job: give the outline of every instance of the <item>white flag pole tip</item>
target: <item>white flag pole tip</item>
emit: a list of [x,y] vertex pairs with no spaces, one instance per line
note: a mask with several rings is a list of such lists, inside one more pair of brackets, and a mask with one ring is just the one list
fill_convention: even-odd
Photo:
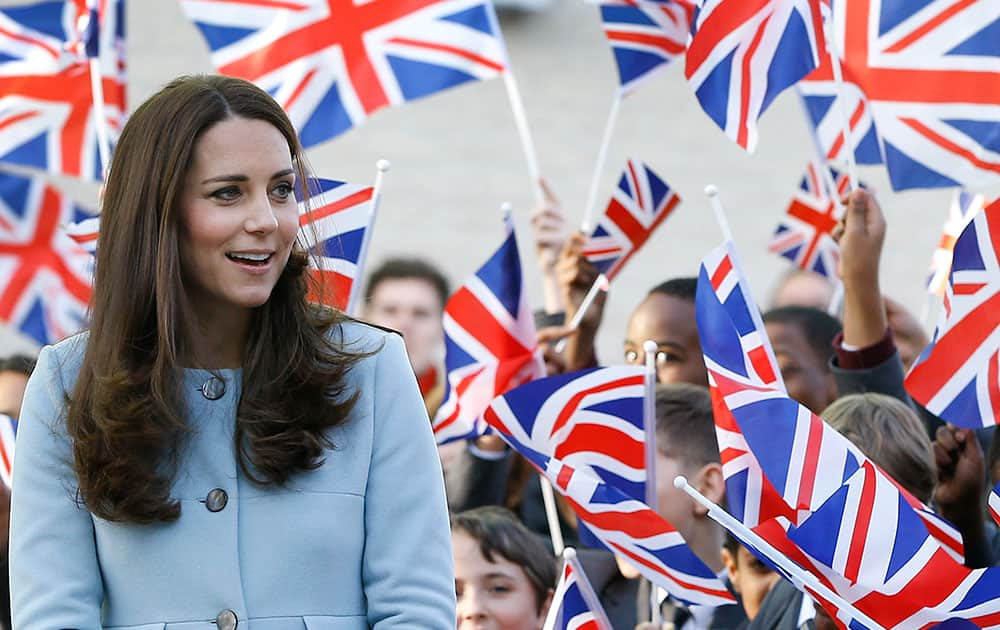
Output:
[[644,341],[642,347],[644,352],[648,354],[657,352],[658,346],[656,342],[652,340],[646,339],[648,340]]
[[683,490],[688,484],[686,477],[681,475],[677,475],[674,479],[673,483],[675,488]]
[[704,194],[710,198],[718,196],[719,190],[717,186],[713,184],[710,184],[705,186],[704,190]]
[[562,557],[568,562],[570,562],[577,557],[576,550],[572,547],[566,547],[563,551]]
[[388,172],[391,168],[391,161],[384,159],[379,159],[376,163],[376,167],[378,171],[383,173]]

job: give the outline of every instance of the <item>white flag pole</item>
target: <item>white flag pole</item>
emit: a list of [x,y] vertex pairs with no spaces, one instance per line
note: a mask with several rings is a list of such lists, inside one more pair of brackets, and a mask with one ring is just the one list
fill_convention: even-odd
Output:
[[[657,379],[656,372],[656,356],[658,348],[656,341],[647,339],[642,345],[644,353],[644,378],[643,421],[645,437],[645,479],[646,483],[645,502],[653,511],[658,511],[658,499],[656,479],[656,464],[657,442],[656,423],[657,425],[655,400]],[[662,614],[660,606],[659,589],[656,584],[650,582],[649,601],[651,614],[650,621],[658,627],[662,622]]]
[[562,555],[564,548],[564,540],[562,535],[557,506],[553,489],[550,481],[543,475],[539,476],[541,487],[544,506],[554,552],[557,555]]
[[[109,133],[107,128],[100,53],[101,49],[100,43],[101,37],[99,33],[98,40],[98,57],[89,58],[89,70],[93,105],[92,112],[98,143],[98,151],[101,163],[102,177],[109,167],[111,154]],[[96,18],[99,22],[98,5],[98,0],[87,0],[88,20]],[[90,25],[90,29],[100,29],[100,24]],[[86,42],[82,42],[85,47]]]
[[603,134],[591,181],[584,213],[581,231],[589,236],[593,228],[593,217],[601,176],[606,162],[607,154],[618,116],[623,91],[616,89],[614,94],[610,110]]
[[833,19],[832,15],[827,19],[823,19],[825,39],[837,90],[836,105],[840,114],[843,129],[848,175],[852,192],[858,189],[857,167],[855,161],[855,151],[850,126],[850,114],[847,109],[846,100],[847,93],[842,74],[842,69],[840,63],[839,49],[831,25]]
[[360,311],[360,289],[364,280],[364,271],[370,242],[377,214],[381,201],[385,173],[391,169],[391,163],[387,160],[381,159],[376,162],[376,175],[372,190],[371,202],[372,210],[363,238],[360,250],[354,278],[346,306],[346,312],[356,317]]
[[[609,280],[603,273],[598,275],[591,287],[585,296],[570,322],[568,326],[569,331],[572,332],[578,328],[583,318],[596,298],[599,292],[603,291],[606,292],[609,288]],[[567,342],[567,337],[562,337],[556,344],[554,348],[555,352],[560,353],[564,350]]]
[[717,186],[710,184],[705,187],[704,192],[708,198],[716,218],[718,224],[723,234],[724,240],[728,242],[733,242],[733,236],[720,199]]
[[823,584],[817,577],[806,571],[737,519],[711,501],[690,485],[682,475],[674,478],[674,486],[686,493],[699,504],[708,510],[708,516],[714,520],[740,540],[747,541],[790,576],[797,588],[805,591],[805,587],[827,600],[872,630],[883,629],[881,625],[854,607],[835,592]]

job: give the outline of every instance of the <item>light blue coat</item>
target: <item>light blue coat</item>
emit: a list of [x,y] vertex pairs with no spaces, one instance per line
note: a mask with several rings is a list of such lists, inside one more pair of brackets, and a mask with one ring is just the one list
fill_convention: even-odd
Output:
[[[184,370],[188,422],[194,430],[173,487],[173,496],[181,501],[181,517],[174,523],[147,526],[113,523],[97,518],[74,502],[76,481],[69,464],[71,451],[63,420],[65,394],[73,390],[87,337],[83,334],[42,350],[25,395],[17,443],[11,520],[10,569],[13,623],[18,630],[125,628],[133,630],[212,630],[233,626],[255,630],[455,629],[456,617],[450,537],[441,470],[427,417],[400,336],[349,321],[342,326],[344,338],[364,350],[382,349],[353,366],[348,381],[361,394],[347,422],[329,432],[335,446],[320,469],[295,476],[282,488],[255,486],[239,469],[233,446],[235,412],[240,393],[240,370],[221,370],[226,393],[211,401],[199,390],[212,373],[201,370]],[[207,510],[209,491],[223,489],[229,501],[217,512]]]

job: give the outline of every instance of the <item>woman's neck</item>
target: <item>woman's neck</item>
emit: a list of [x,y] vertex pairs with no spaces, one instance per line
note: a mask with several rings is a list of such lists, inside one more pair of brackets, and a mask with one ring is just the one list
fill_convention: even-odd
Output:
[[244,349],[250,326],[252,311],[248,309],[235,309],[224,313],[207,311],[196,307],[191,327],[187,332],[186,349],[184,360],[186,366],[207,369],[241,368]]

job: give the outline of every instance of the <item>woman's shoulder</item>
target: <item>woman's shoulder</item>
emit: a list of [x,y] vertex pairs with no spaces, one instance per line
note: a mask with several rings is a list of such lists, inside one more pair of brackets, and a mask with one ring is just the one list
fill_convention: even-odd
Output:
[[346,352],[364,354],[377,353],[384,347],[388,340],[395,336],[401,340],[401,333],[392,329],[380,326],[354,318],[346,317],[336,325],[331,327],[330,338]]
[[68,337],[52,345],[46,346],[40,351],[35,371],[52,384],[59,384],[65,392],[70,390],[75,383],[86,350],[89,337],[89,331],[85,331]]

